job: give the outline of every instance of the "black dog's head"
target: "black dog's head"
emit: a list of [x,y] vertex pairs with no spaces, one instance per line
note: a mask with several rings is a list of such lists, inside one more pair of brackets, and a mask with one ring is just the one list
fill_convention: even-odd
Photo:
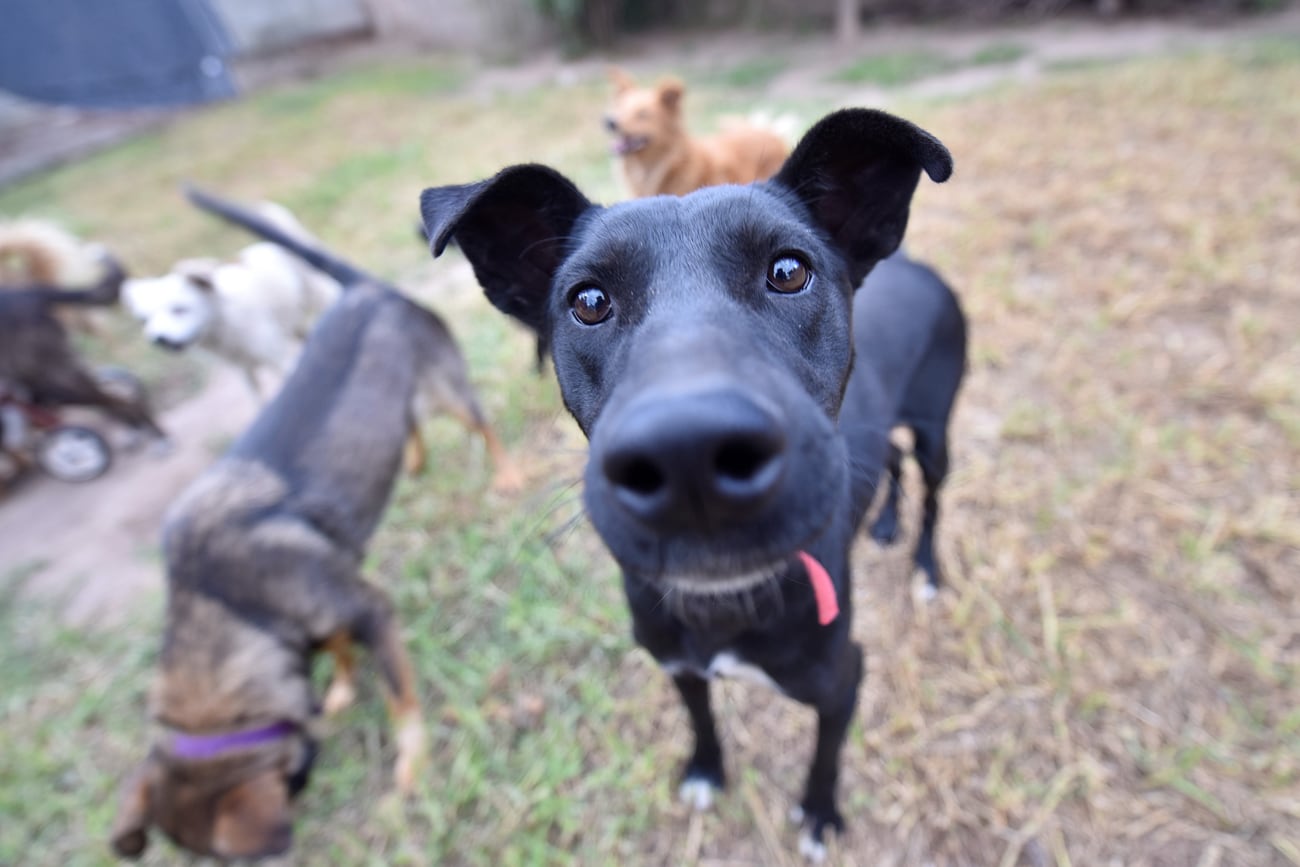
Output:
[[903,237],[913,193],[923,170],[937,182],[951,174],[951,158],[941,143],[914,125],[875,110],[844,110],[826,117],[808,132],[776,178],[757,185],[708,188],[683,197],[656,197],[603,208],[593,205],[565,177],[541,165],[514,166],[481,183],[425,190],[421,210],[435,256],[455,237],[494,306],[529,326],[550,346],[565,404],[591,441],[585,495],[588,512],[610,550],[626,571],[672,586],[734,587],[773,574],[824,533],[847,495],[848,459],[835,425],[852,362],[851,297],[875,263],[895,250]]

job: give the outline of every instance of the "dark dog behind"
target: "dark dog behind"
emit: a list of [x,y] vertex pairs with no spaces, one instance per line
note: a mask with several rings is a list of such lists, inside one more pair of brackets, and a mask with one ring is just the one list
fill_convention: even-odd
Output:
[[78,357],[56,313],[60,308],[112,305],[116,303],[125,274],[119,263],[109,257],[105,260],[105,273],[97,285],[88,289],[70,290],[38,285],[0,290],[0,381],[8,382],[25,393],[24,397],[39,406],[84,406],[96,408],[137,431],[145,431],[160,439],[166,437],[142,396],[130,397],[106,391]]
[[[415,474],[423,470],[427,457],[418,424],[424,416],[435,410],[449,413],[472,431],[482,436],[496,470],[494,487],[504,490],[516,490],[522,483],[520,474],[489,424],[469,383],[464,360],[446,324],[430,310],[411,303],[410,308],[426,321],[430,329],[438,333],[442,356],[439,360],[440,375],[424,382],[419,403],[413,407],[412,424],[408,446],[408,469]],[[397,290],[329,252],[288,233],[252,212],[235,206],[195,189],[188,189],[186,195],[198,206],[289,250],[315,268],[333,278],[346,290],[357,285],[379,286],[401,298]]]
[[[843,827],[835,796],[841,746],[855,706],[863,665],[861,648],[851,640],[850,544],[880,481],[891,481],[889,431],[900,423],[913,428],[927,489],[916,562],[933,588],[940,581],[932,549],[938,487],[946,470],[946,424],[965,364],[965,322],[951,292],[933,272],[894,253],[904,234],[912,196],[922,171],[938,182],[950,176],[952,158],[935,138],[906,122],[877,111],[847,110],[826,117],[806,135],[774,180],[746,187],[715,187],[678,198],[663,196],[602,208],[591,204],[568,179],[541,165],[516,166],[480,183],[426,190],[421,207],[435,256],[454,238],[495,306],[533,328],[550,345],[565,404],[590,440],[584,503],[597,530],[622,569],[636,637],[673,677],[695,729],[695,745],[683,775],[682,796],[702,808],[725,782],[721,752],[710,708],[708,678],[719,675],[749,675],[818,710],[818,734],[800,812],[803,852],[818,858],[826,829]],[[897,493],[891,491],[880,525],[880,535],[892,536]]]
[[[323,702],[326,714],[348,704],[353,694],[353,643],[374,654],[388,692],[397,741],[396,785],[409,791],[425,746],[414,677],[389,599],[360,575],[367,542],[385,510],[420,403],[434,401],[461,417],[481,421],[458,348],[437,316],[318,250],[316,266],[346,278],[344,295],[320,320],[286,385],[224,457],[190,487],[170,510],[163,535],[169,588],[161,666],[151,697],[151,711],[161,731],[148,756],[125,786],[112,838],[119,854],[138,855],[154,823],[187,850],[226,858],[262,856],[287,850],[291,839],[290,800],[305,784],[316,746],[310,733],[318,707],[310,682],[310,659],[321,649],[335,656],[334,680]],[[196,203],[275,241],[274,230],[245,210],[194,192]]]

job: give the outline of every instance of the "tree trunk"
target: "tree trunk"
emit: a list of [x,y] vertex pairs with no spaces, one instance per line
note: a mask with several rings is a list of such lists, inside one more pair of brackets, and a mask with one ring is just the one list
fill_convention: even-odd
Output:
[[619,14],[621,10],[621,0],[586,0],[584,7],[587,34],[595,47],[606,48],[612,45],[617,34]]
[[835,31],[837,41],[843,45],[851,45],[857,42],[860,31],[861,9],[861,0],[837,0],[836,7],[836,20]]

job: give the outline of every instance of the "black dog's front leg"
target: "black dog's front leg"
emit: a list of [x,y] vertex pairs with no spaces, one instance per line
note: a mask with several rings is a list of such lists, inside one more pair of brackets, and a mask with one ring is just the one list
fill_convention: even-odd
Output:
[[679,793],[682,800],[697,810],[707,809],[712,805],[713,793],[724,789],[725,783],[721,750],[710,705],[709,684],[707,680],[690,673],[674,674],[673,679],[691,719],[695,741],[692,755],[684,769]]
[[889,446],[889,453],[887,465],[887,474],[883,482],[889,486],[886,498],[879,515],[871,530],[872,537],[881,545],[889,545],[896,541],[900,525],[898,510],[901,491],[902,454],[898,447],[891,442]]
[[825,856],[824,833],[828,828],[838,832],[843,830],[844,822],[837,808],[835,794],[842,746],[856,706],[860,682],[863,674],[863,652],[857,643],[849,641],[840,657],[830,686],[816,706],[818,714],[818,733],[813,760],[810,768],[804,797],[794,817],[803,824],[800,852],[812,860],[820,860]]

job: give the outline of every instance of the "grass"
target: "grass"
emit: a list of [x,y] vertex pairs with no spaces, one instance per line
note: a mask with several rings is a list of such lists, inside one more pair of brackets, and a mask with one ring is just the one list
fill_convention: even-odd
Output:
[[997,42],[985,46],[979,49],[970,56],[968,62],[974,65],[991,65],[1011,63],[1020,59],[1028,53],[1028,48],[1020,44],[1012,42]]
[[[901,106],[954,150],[958,172],[946,187],[921,186],[908,245],[955,281],[972,325],[971,365],[955,421],[939,548],[950,585],[933,605],[915,603],[904,545],[883,551],[864,539],[855,553],[855,636],[866,646],[869,675],[845,755],[841,792],[851,829],[831,853],[841,864],[1300,864],[1299,606],[1294,579],[1300,572],[1300,393],[1295,386],[1300,299],[1283,275],[1300,273],[1297,128],[1300,57],[1268,47],[1124,64],[952,103]],[[673,800],[672,780],[689,742],[673,689],[631,641],[615,569],[577,513],[583,446],[550,380],[531,373],[531,341],[485,306],[457,258],[432,264],[410,235],[419,188],[484,176],[505,163],[534,158],[560,166],[599,200],[617,195],[595,125],[605,95],[600,82],[485,95],[439,62],[348,74],[203,112],[136,142],[0,192],[0,213],[34,211],[66,217],[147,272],[193,252],[230,252],[244,240],[187,209],[173,193],[177,179],[194,176],[231,195],[285,200],[332,246],[415,289],[449,318],[505,442],[528,461],[532,485],[515,501],[489,494],[482,446],[449,421],[429,425],[438,472],[402,483],[369,555],[367,573],[394,596],[417,667],[432,741],[426,788],[405,803],[390,795],[391,746],[376,683],[364,679],[360,703],[329,725],[318,773],[300,804],[296,864],[793,864],[793,835],[783,817],[804,776],[812,720],[807,711],[759,690],[725,683],[716,693],[733,786],[712,816],[690,816]],[[56,612],[7,596],[0,607],[0,863],[105,865],[115,785],[146,748],[144,704],[160,626],[160,597],[145,598],[126,627],[103,633],[62,629]],[[156,838],[145,863],[174,863],[175,851]],[[117,337],[101,344],[108,357],[130,345]],[[702,91],[701,107],[726,100]]]
[[838,83],[851,84],[873,84],[886,87],[896,87],[929,76],[948,71],[954,67],[954,61],[942,54],[926,50],[913,50],[869,55],[842,67],[831,75],[830,80]]
[[788,62],[782,58],[764,56],[740,62],[714,76],[716,83],[730,88],[755,89],[764,87],[788,68]]

